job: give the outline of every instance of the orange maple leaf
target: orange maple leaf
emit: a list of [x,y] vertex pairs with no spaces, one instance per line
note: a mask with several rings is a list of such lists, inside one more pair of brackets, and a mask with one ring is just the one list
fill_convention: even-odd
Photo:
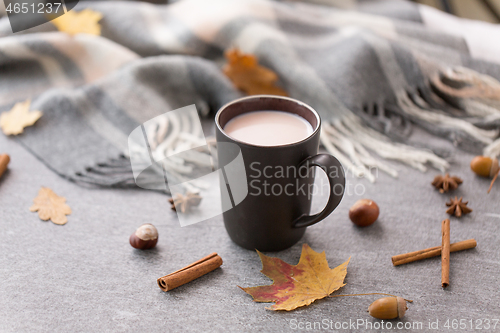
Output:
[[273,71],[258,64],[257,59],[254,55],[241,53],[238,49],[230,49],[225,52],[225,56],[228,62],[223,68],[224,73],[233,83],[236,87],[250,95],[265,94],[287,96],[287,93],[282,89],[275,85],[278,80],[278,76]]
[[298,264],[293,266],[285,262],[278,258],[269,257],[258,251],[263,267],[261,272],[273,280],[273,285],[243,288],[239,287],[252,296],[254,301],[259,302],[276,302],[268,309],[273,310],[283,310],[290,311],[302,306],[307,306],[316,300],[324,298],[345,285],[343,282],[347,273],[347,268],[350,258],[342,264],[332,269],[329,268],[325,253],[326,252],[318,253],[313,250],[306,244],[303,244],[301,256]]

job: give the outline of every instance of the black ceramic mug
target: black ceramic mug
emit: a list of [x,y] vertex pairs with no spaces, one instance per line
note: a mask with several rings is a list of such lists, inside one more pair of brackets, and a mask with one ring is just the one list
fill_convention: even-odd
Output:
[[[321,122],[320,118],[315,110],[300,101],[285,97],[268,95],[259,95],[238,99],[227,104],[218,111],[215,118],[219,166],[228,165],[241,153],[246,174],[248,190],[246,197],[232,208],[223,213],[225,227],[231,239],[240,246],[249,249],[257,249],[261,251],[279,251],[287,248],[299,241],[305,232],[306,227],[315,224],[329,215],[338,205],[343,197],[345,186],[345,178],[342,166],[336,158],[328,154],[318,154]],[[300,116],[309,122],[313,129],[313,133],[299,142],[274,146],[260,146],[236,140],[225,133],[224,126],[233,118],[244,113],[262,110],[284,111]],[[328,202],[322,212],[309,216],[312,198],[311,192],[314,182],[314,165],[325,171],[328,177],[330,190]],[[222,178],[221,186],[227,185]],[[269,191],[264,191],[265,186]]]

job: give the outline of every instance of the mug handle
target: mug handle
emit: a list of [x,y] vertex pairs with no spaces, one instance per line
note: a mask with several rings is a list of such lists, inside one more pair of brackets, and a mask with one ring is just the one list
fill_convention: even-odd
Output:
[[[330,193],[328,201],[324,209],[319,213],[312,215],[307,215],[305,214],[293,221],[292,226],[295,228],[301,228],[313,225],[327,217],[339,204],[343,198],[345,187],[345,176],[343,168],[341,164],[334,156],[327,154],[320,154],[310,157],[301,162],[298,167],[299,171],[302,166],[306,165],[310,167],[316,166],[321,168],[326,171],[330,186]],[[338,170],[336,178],[332,176],[328,170],[334,170]],[[341,189],[341,194],[337,193],[339,186]]]

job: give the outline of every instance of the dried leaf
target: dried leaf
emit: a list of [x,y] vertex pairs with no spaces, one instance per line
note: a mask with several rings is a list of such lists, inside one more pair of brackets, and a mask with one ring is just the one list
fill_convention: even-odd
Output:
[[67,223],[67,219],[66,215],[72,214],[71,208],[65,203],[66,199],[57,195],[49,188],[42,187],[39,192],[37,196],[34,200],[34,205],[30,206],[30,211],[34,212],[38,211],[39,218],[45,221],[50,219],[53,223],[61,225]]
[[324,298],[345,285],[343,282],[347,272],[346,271],[350,258],[342,264],[332,269],[329,268],[325,253],[326,252],[318,253],[313,250],[306,244],[303,244],[301,256],[298,264],[293,266],[277,258],[269,257],[257,251],[261,259],[263,267],[261,272],[273,280],[273,285],[243,288],[239,287],[253,297],[254,301],[259,302],[276,302],[268,309],[273,310],[283,310],[290,311],[302,306],[307,306],[316,300]]
[[83,10],[78,12],[72,10],[56,18],[51,21],[57,28],[60,32],[65,32],[72,36],[79,33],[83,33],[95,35],[101,35],[101,27],[98,21],[102,19],[103,15],[99,12],[88,9]]
[[23,132],[24,128],[32,125],[44,114],[40,111],[29,111],[31,100],[27,100],[24,102],[20,102],[15,104],[13,108],[9,111],[0,114],[0,125],[5,135],[17,135]]
[[230,49],[225,52],[225,56],[228,62],[223,69],[224,74],[230,78],[230,79],[236,87],[250,95],[265,94],[287,96],[287,93],[282,89],[275,85],[278,77],[273,71],[258,64],[257,59],[254,55],[241,53],[238,49]]

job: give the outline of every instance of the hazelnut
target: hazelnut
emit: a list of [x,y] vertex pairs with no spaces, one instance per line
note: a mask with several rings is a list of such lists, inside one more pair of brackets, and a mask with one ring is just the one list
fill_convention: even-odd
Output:
[[135,248],[143,250],[153,248],[156,246],[158,239],[158,231],[153,225],[148,223],[149,224],[144,224],[137,229],[136,232],[131,235],[129,239],[130,245]]
[[365,227],[370,225],[374,223],[377,219],[379,215],[379,208],[377,204],[373,200],[367,199],[360,199],[350,208],[349,213],[349,217],[354,224],[361,227]]
[[407,309],[406,300],[400,297],[385,297],[379,299],[375,301],[369,306],[368,310],[369,314],[375,318],[380,319],[399,319],[403,317]]

